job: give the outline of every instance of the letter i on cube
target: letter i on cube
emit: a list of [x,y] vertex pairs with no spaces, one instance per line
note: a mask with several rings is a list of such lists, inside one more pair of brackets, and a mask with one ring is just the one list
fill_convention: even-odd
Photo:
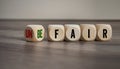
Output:
[[42,25],[27,25],[26,29],[25,30],[25,37],[27,41],[42,41],[44,38],[45,29],[44,28]]
[[96,37],[96,28],[94,24],[80,24],[82,34],[81,32],[81,40],[86,41],[94,41]]

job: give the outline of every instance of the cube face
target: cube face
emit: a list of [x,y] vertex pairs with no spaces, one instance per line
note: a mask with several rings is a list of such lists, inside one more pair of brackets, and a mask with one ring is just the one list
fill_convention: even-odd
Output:
[[65,40],[70,41],[78,41],[80,38],[81,34],[81,30],[79,25],[73,24],[65,24],[64,28],[65,26]]
[[112,38],[112,28],[110,24],[96,24],[97,31],[97,35],[96,40],[104,41],[108,41],[109,40]]
[[82,34],[81,35],[81,40],[87,41],[91,41],[95,40],[96,36],[96,29],[95,25],[91,24],[80,24]]
[[25,37],[27,41],[40,41],[44,39],[44,34],[45,30],[43,26],[41,25],[27,25],[26,29],[25,30]]
[[29,27],[28,26],[25,30],[25,36],[26,40],[27,40],[31,41],[33,37],[33,30]]
[[65,36],[65,30],[63,25],[49,25],[48,28],[48,32],[49,40],[54,41],[63,41]]

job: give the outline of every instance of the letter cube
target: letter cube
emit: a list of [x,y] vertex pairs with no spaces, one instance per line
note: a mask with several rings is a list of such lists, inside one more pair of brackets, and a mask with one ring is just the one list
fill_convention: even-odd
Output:
[[27,41],[42,41],[44,38],[45,29],[44,28],[42,25],[27,25],[25,31],[25,37]]
[[104,41],[108,41],[109,40],[112,38],[112,28],[110,24],[96,24],[97,31],[97,35],[96,40]]
[[80,24],[81,30],[81,34],[82,32],[81,36],[81,40],[87,41],[91,41],[95,40],[96,36],[96,28],[94,24]]
[[79,25],[75,24],[67,24],[63,25],[65,26],[65,39],[68,41],[78,41],[80,38],[81,34],[81,30]]
[[50,41],[63,41],[65,36],[65,30],[63,25],[58,25],[54,24],[56,25],[49,25],[48,28],[48,37]]

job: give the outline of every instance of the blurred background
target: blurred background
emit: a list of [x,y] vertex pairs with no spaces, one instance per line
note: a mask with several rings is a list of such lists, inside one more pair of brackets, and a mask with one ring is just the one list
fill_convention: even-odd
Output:
[[99,19],[97,20],[102,19],[113,19],[117,20],[120,19],[120,8],[119,10],[120,4],[120,0],[0,0],[0,19]]
[[[0,69],[120,69],[120,29],[120,0],[0,0]],[[107,42],[95,41],[89,42],[81,41],[69,42],[65,41],[61,42],[52,42],[48,41],[47,36],[48,24],[63,24],[61,25],[68,24],[74,24],[72,23],[79,24],[100,24],[102,23],[111,25],[113,29],[113,35],[112,40]],[[44,26],[46,30],[45,35],[45,39],[41,42],[27,42],[24,37],[24,31],[26,27],[26,25],[30,25],[28,24],[40,24]]]

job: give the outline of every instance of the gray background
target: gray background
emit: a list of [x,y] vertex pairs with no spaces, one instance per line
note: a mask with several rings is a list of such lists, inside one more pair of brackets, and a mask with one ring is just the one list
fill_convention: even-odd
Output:
[[0,19],[120,19],[120,8],[119,10],[120,6],[120,0],[0,0]]

